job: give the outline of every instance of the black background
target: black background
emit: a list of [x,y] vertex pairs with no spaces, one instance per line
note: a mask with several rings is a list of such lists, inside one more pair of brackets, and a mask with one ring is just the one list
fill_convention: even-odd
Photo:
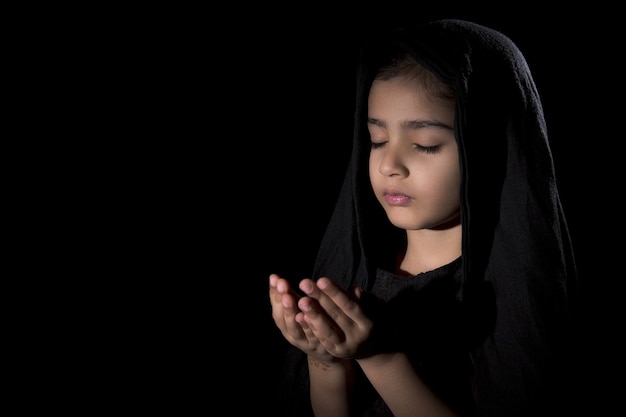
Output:
[[607,372],[616,366],[616,273],[617,245],[609,239],[620,215],[614,195],[619,194],[616,172],[616,126],[621,120],[612,115],[617,45],[610,10],[567,10],[549,15],[538,9],[493,9],[488,12],[433,7],[410,10],[398,6],[341,14],[333,8],[290,10],[244,6],[236,16],[190,10],[162,11],[141,17],[142,24],[121,41],[125,62],[131,62],[124,84],[131,96],[116,105],[133,113],[135,142],[124,153],[126,174],[113,194],[123,199],[115,208],[124,212],[103,225],[114,242],[108,253],[110,273],[120,285],[115,291],[116,304],[102,314],[111,336],[103,343],[109,347],[98,369],[114,381],[108,404],[131,400],[132,408],[203,412],[226,406],[229,415],[252,409],[271,412],[278,369],[285,345],[272,321],[268,295],[268,276],[274,272],[291,277],[307,277],[344,172],[351,140],[355,49],[372,29],[446,17],[470,19],[507,34],[526,56],[543,102],[563,204],[578,260],[583,294],[583,355],[580,366],[589,394],[580,407],[608,407],[613,395]]

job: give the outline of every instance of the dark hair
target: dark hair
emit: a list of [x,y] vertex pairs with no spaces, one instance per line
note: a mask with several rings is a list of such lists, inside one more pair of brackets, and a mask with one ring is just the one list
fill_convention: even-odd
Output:
[[409,54],[405,53],[392,57],[388,63],[380,67],[374,79],[384,81],[397,77],[404,77],[410,80],[418,80],[424,88],[432,97],[448,101],[453,102],[455,98],[455,92],[452,86],[441,81],[435,74],[419,63]]

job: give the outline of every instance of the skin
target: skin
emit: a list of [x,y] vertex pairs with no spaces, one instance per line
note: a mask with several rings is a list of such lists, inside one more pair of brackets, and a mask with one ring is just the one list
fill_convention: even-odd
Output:
[[[376,80],[371,87],[368,103],[368,123],[372,144],[369,165],[369,175],[373,190],[391,222],[396,226],[406,230],[408,246],[396,272],[414,275],[446,264],[461,256],[461,227],[459,205],[460,173],[457,144],[454,135],[454,104],[428,97],[415,79],[396,77],[386,81]],[[373,347],[377,345],[372,333],[375,323],[369,318],[359,302],[364,295],[359,288],[347,293],[325,276],[319,280],[303,279],[298,286],[305,296],[298,295],[284,278],[272,273],[269,279],[269,293],[274,321],[287,341],[308,355],[311,386],[311,400],[316,416],[350,416],[349,402],[353,367],[359,365],[395,416],[451,416],[455,415],[422,381],[403,352],[377,353]]]

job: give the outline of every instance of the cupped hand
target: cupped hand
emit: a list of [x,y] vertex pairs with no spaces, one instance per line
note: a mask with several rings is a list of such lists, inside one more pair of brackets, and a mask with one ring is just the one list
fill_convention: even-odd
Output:
[[331,363],[339,360],[328,352],[305,320],[304,314],[298,307],[298,302],[303,298],[295,291],[291,287],[288,281],[276,274],[271,274],[269,278],[269,296],[272,309],[272,316],[275,323],[281,332],[284,338],[291,344],[301,350],[311,358],[323,363]]
[[[348,359],[356,359],[366,357],[374,353],[373,349],[376,344],[372,338],[374,326],[373,317],[368,316],[362,305],[364,291],[357,289],[351,293],[347,292],[327,278],[323,277],[315,282],[309,279],[305,279],[300,282],[299,287],[306,295],[297,300],[298,307],[302,314],[302,320],[322,347],[335,358]],[[302,321],[299,317],[298,322]]]

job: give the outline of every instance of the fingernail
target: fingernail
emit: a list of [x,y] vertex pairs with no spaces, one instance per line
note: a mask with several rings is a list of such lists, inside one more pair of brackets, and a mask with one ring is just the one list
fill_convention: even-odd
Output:
[[312,292],[313,291],[313,287],[311,283],[307,281],[308,282],[303,282],[301,285],[301,290],[308,294]]

